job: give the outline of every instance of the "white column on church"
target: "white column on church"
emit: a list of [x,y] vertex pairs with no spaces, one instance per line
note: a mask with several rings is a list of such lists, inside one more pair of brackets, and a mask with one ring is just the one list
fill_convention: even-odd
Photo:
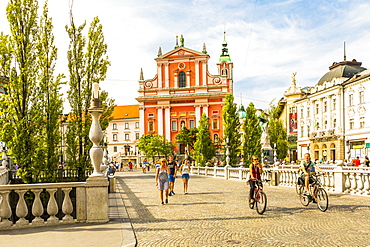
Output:
[[170,106],[163,107],[165,108],[165,116],[164,120],[165,126],[165,139],[169,141],[171,137],[171,131],[170,133],[171,129],[170,126],[171,122],[170,115]]
[[206,75],[207,71],[207,66],[206,61],[203,61],[202,64],[202,78],[203,82],[202,85],[205,86],[207,85],[207,73]]
[[144,135],[145,133],[145,110],[144,112],[145,107],[141,106],[139,108],[139,112],[140,120],[139,118],[140,130],[140,136]]
[[209,115],[208,110],[208,106],[210,105],[203,105],[203,113],[205,113],[208,118]]
[[164,132],[163,117],[163,108],[164,107],[160,106],[158,107],[157,107],[158,125],[158,134],[163,136]]
[[327,97],[327,115],[328,127],[326,128],[331,129],[332,129],[332,95],[331,95]]
[[200,77],[199,69],[199,65],[200,61],[198,60],[196,60],[195,63],[195,85],[198,86],[199,86],[199,75]]
[[165,65],[165,88],[169,88],[169,63],[164,63]]
[[200,107],[202,106],[198,105],[195,105],[195,110],[196,120],[195,127],[199,127],[199,121],[201,118],[201,109]]
[[157,66],[158,83],[158,88],[162,88],[162,64],[158,63]]
[[186,70],[186,87],[189,88],[190,88],[191,80],[190,73],[189,69],[187,72]]

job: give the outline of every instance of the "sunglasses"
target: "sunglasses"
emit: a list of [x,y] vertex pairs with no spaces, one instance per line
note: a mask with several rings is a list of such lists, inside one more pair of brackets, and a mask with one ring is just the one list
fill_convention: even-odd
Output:
[[165,163],[167,161],[162,161],[162,163]]
[[254,158],[253,158],[253,160],[259,160]]

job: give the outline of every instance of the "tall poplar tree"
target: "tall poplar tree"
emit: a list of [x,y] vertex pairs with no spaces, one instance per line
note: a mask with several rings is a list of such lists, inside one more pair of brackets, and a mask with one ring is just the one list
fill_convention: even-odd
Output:
[[[237,109],[237,105],[234,102],[234,96],[231,94],[226,94],[226,102],[225,106],[223,110],[224,135],[224,140],[228,140],[228,144],[230,155],[229,154],[230,161],[230,165],[235,166],[237,162],[237,157],[240,153],[241,141],[241,137],[240,128],[241,126]],[[222,147],[224,155],[223,160],[227,159],[226,158],[226,146]]]
[[289,150],[289,143],[287,137],[287,131],[284,127],[282,122],[279,118],[282,110],[281,108],[276,106],[277,105],[270,104],[269,115],[270,115],[269,122],[269,126],[268,133],[270,138],[270,142],[272,147],[276,144],[276,154],[278,159],[281,159],[286,158],[287,155]]
[[256,115],[256,110],[252,101],[246,109],[246,117],[245,121],[243,125],[244,134],[243,138],[244,142],[243,146],[244,160],[245,160],[244,164],[248,164],[251,160],[252,155],[256,155],[260,158],[262,150],[261,139],[262,131],[259,125],[259,120],[257,116]]
[[[83,170],[91,166],[91,162],[89,158],[89,151],[92,145],[89,136],[89,132],[91,124],[91,117],[88,111],[91,103],[92,95],[92,83],[96,82],[99,83],[105,79],[107,70],[109,63],[107,55],[107,45],[105,44],[103,30],[98,17],[94,18],[89,28],[87,39],[83,33],[86,22],[76,28],[74,21],[72,14],[70,26],[65,26],[70,39],[70,43],[68,53],[69,83],[68,98],[71,108],[71,114],[70,114],[67,137],[67,166],[78,168],[81,172],[78,176],[83,179]],[[114,101],[105,96],[100,98],[105,100],[102,104],[104,110],[103,117],[99,120],[104,123],[103,129],[108,126],[107,121],[103,121],[109,119],[114,107]]]
[[201,166],[203,166],[215,156],[216,152],[214,144],[211,138],[211,134],[209,128],[210,128],[209,117],[208,118],[204,112],[199,122],[198,133],[196,137],[196,141],[194,145],[194,155],[196,162],[201,164]]
[[[62,111],[61,96],[59,92],[60,80],[53,77],[56,54],[56,49],[53,43],[53,37],[51,20],[48,16],[47,3],[46,1],[43,13],[38,23],[38,2],[34,0],[10,0],[7,9],[7,14],[11,35],[7,37],[2,34],[1,41],[1,69],[2,75],[8,77],[7,94],[0,99],[2,112],[0,116],[1,126],[0,139],[6,142],[10,153],[17,164],[21,167],[19,171],[21,176],[25,182],[39,182],[41,174],[45,177],[45,172],[56,167],[57,158],[58,128],[58,114]],[[52,177],[47,175],[42,181],[52,181]]]

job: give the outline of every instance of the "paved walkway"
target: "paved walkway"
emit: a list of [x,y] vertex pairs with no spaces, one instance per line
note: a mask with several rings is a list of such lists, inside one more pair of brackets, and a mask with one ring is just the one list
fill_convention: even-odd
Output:
[[300,204],[294,188],[265,186],[268,202],[267,212],[261,216],[254,210],[249,209],[246,199],[248,188],[244,182],[192,176],[189,182],[189,194],[182,195],[182,181],[178,178],[175,185],[176,196],[169,197],[169,204],[161,206],[158,193],[154,183],[154,171],[144,174],[139,170],[132,172],[117,172],[117,193],[109,194],[110,223],[101,224],[80,224],[40,228],[0,231],[0,246],[14,247],[23,246],[39,247],[48,246],[58,247],[63,246],[102,246],[106,247],[131,246],[189,246],[193,247],[202,246],[370,246],[370,216],[370,197],[364,197],[336,194],[330,194],[328,211],[323,214],[314,203],[305,208]]
[[147,175],[138,171],[118,173],[118,178],[121,188],[125,192],[124,201],[128,213],[137,239],[138,246],[370,246],[370,205],[370,198],[338,194],[329,194],[329,208],[326,212],[322,212],[318,209],[316,204],[311,204],[307,207],[302,206],[297,196],[294,188],[265,186],[268,202],[267,212],[261,216],[254,210],[249,209],[246,199],[247,189],[245,182],[226,180],[196,176],[191,176],[189,183],[189,194],[182,195],[182,182],[179,178],[175,184],[176,195],[169,197],[169,205],[160,205],[158,192],[154,183],[154,170]]

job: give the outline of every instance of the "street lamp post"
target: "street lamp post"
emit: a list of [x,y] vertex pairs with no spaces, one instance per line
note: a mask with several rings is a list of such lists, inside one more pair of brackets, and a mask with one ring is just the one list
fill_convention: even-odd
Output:
[[104,176],[101,170],[101,166],[103,155],[103,150],[100,145],[100,143],[103,137],[103,133],[99,121],[99,119],[104,110],[101,107],[101,102],[99,96],[99,83],[93,83],[92,86],[93,90],[92,91],[92,98],[91,107],[89,108],[89,112],[92,117],[92,122],[89,134],[89,137],[93,144],[92,148],[90,150],[90,156],[94,169],[93,173],[89,176],[93,177],[97,177]]

